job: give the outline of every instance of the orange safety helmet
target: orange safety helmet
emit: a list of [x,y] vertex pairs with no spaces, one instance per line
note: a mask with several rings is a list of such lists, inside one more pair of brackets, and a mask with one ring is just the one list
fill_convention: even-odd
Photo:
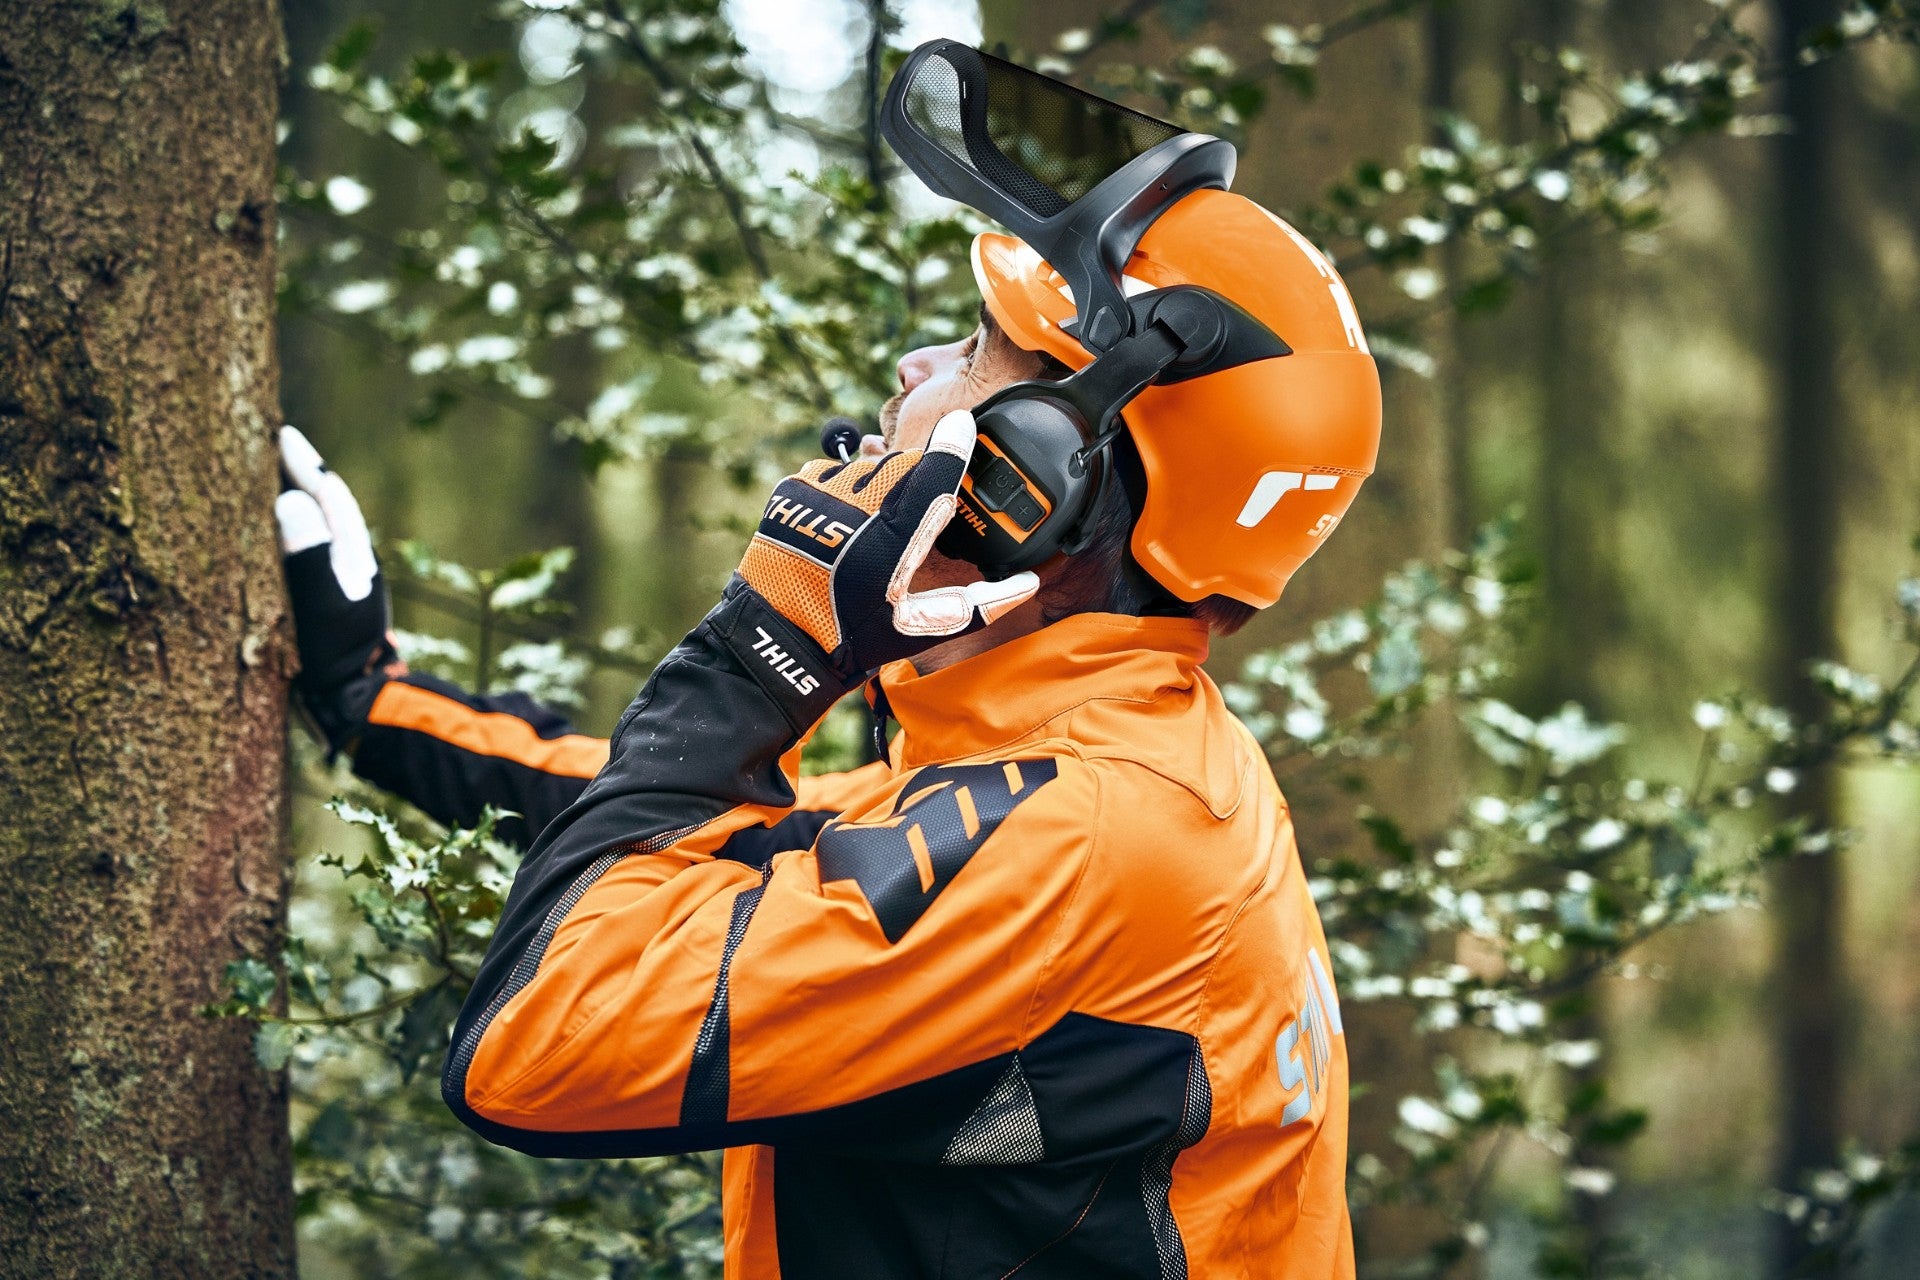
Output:
[[[1348,290],[1326,257],[1289,225],[1242,195],[1204,188],[1183,197],[1152,222],[1125,265],[1122,287],[1127,294],[1185,284],[1212,290],[1247,311],[1286,343],[1292,354],[1245,363],[1181,382],[1146,387],[1121,412],[1146,474],[1146,495],[1130,544],[1135,559],[1162,586],[1189,603],[1217,593],[1259,608],[1275,603],[1290,578],[1336,526],[1375,467],[1383,413],[1379,377]],[[1009,234],[985,233],[975,238],[970,259],[985,305],[1014,343],[1080,369],[1095,358],[1062,324],[1075,318],[1075,302],[1065,281],[1033,248]]]

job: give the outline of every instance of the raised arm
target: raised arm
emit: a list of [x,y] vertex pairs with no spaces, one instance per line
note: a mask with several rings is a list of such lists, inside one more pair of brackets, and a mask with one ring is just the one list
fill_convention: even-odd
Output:
[[[576,732],[564,715],[519,692],[479,696],[436,678],[407,671],[391,644],[389,602],[367,526],[351,491],[299,431],[287,426],[281,436],[283,469],[291,486],[275,504],[302,668],[294,686],[302,709],[332,753],[347,753],[357,774],[449,826],[473,826],[488,806],[507,814],[495,829],[502,839],[524,846],[579,797],[608,758],[607,739]],[[762,828],[742,831],[725,856],[760,862],[788,840],[806,841],[836,813],[847,786],[836,775],[802,782],[791,818],[776,836]]]
[[[374,674],[375,690],[354,697],[366,706],[351,753],[355,774],[412,803],[448,826],[473,826],[485,806],[517,815],[500,821],[495,833],[524,847],[582,794],[608,760],[608,739],[577,733],[564,716],[519,692],[481,697],[429,676]],[[846,773],[799,779],[793,808],[770,826],[751,826],[736,833],[717,855],[759,866],[778,849],[802,847],[843,808],[844,798],[886,767],[878,764]]]
[[[949,515],[974,432],[962,413],[943,421],[927,452],[833,466],[817,462],[778,488],[737,577],[718,607],[658,668],[615,730],[608,765],[530,850],[455,1031],[442,1091],[460,1118],[493,1140],[548,1154],[614,1154],[720,1145],[739,1140],[731,988],[736,966],[767,937],[789,952],[746,985],[807,1024],[755,1031],[755,1043],[793,1045],[792,1034],[854,1047],[885,1017],[910,1008],[876,968],[892,941],[862,903],[910,880],[918,897],[956,872],[948,856],[877,860],[859,839],[847,839],[837,888],[828,893],[811,861],[777,855],[759,871],[724,859],[735,834],[788,821],[797,801],[797,746],[831,704],[883,663],[994,620],[1033,594],[1032,575],[911,595],[906,585]],[[1049,783],[1051,764],[954,781],[954,820],[989,836],[1018,801]],[[956,960],[950,997],[985,989],[992,962]],[[810,516],[785,524],[797,505]]]

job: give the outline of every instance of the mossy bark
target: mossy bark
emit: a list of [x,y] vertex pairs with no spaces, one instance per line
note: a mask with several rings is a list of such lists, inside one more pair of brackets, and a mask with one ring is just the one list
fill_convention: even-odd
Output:
[[281,45],[278,6],[256,0],[12,0],[0,5],[0,806],[0,1276],[280,1276],[294,1271],[285,1079],[254,1064],[249,1025],[203,1017],[229,960],[273,947],[284,911],[284,696],[290,646],[270,511],[275,485],[273,148]]

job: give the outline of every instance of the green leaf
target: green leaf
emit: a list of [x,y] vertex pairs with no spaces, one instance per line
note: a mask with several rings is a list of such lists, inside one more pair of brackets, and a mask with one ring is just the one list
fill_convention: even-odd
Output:
[[425,1065],[438,1062],[447,1049],[450,1029],[462,1003],[463,993],[443,984],[434,988],[407,1006],[398,1029],[398,1039],[393,1048],[394,1056],[399,1063],[404,1077],[410,1079]]
[[574,548],[562,546],[516,559],[494,574],[495,585],[490,600],[493,607],[500,610],[527,609],[544,600],[575,560]]
[[260,1066],[269,1071],[280,1071],[286,1066],[296,1042],[295,1028],[284,1022],[262,1023],[256,1030],[253,1044],[255,1057]]
[[463,397],[447,386],[436,386],[414,401],[406,411],[408,424],[421,429],[438,426],[454,408],[461,403]]
[[326,64],[337,71],[344,72],[352,71],[362,63],[377,41],[378,25],[369,21],[362,21],[353,25],[345,34],[326,54]]
[[1360,814],[1359,821],[1371,838],[1374,845],[1379,851],[1403,865],[1413,863],[1417,856],[1417,849],[1401,827],[1393,819],[1368,808]]
[[1653,833],[1651,851],[1651,870],[1657,878],[1687,878],[1693,874],[1698,864],[1699,850],[1694,840],[1673,826],[1663,826]]
[[1638,1109],[1623,1109],[1615,1112],[1602,1114],[1586,1127],[1584,1137],[1587,1142],[1596,1145],[1618,1146],[1634,1138],[1646,1127],[1649,1113]]
[[1244,117],[1249,119],[1259,114],[1264,104],[1265,93],[1256,83],[1249,81],[1231,83],[1221,94],[1225,104]]
[[303,1137],[304,1153],[324,1159],[351,1160],[362,1142],[352,1113],[341,1100],[335,1099],[324,1106],[308,1126]]
[[257,958],[248,957],[228,964],[224,972],[225,980],[235,999],[252,1008],[263,1009],[272,1001],[277,985],[277,975],[271,967]]

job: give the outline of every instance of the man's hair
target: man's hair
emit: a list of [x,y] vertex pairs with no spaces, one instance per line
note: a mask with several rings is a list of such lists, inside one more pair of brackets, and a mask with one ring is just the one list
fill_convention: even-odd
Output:
[[[1109,449],[1109,477],[1097,496],[1090,539],[1080,552],[1068,557],[1060,572],[1041,590],[1041,613],[1049,624],[1077,613],[1100,612],[1134,616],[1178,616],[1200,620],[1216,635],[1232,635],[1257,613],[1256,607],[1217,593],[1194,603],[1181,600],[1160,586],[1133,558],[1129,542],[1145,496],[1145,474],[1130,438],[1123,433]],[[1047,353],[1029,352],[1041,363],[1040,379],[1056,381],[1071,375],[1071,367]],[[984,341],[1012,342],[983,303],[980,314]]]
[[1200,620],[1216,635],[1231,635],[1245,625],[1258,611],[1256,607],[1217,593],[1195,602],[1183,601],[1162,587],[1135,560],[1129,547],[1144,490],[1144,475],[1134,482],[1140,467],[1129,440],[1122,436],[1110,449],[1110,462],[1117,473],[1101,489],[1088,543],[1077,553],[1068,557],[1060,572],[1041,591],[1042,616],[1050,623],[1080,612],[1101,612],[1135,616],[1176,616]]

